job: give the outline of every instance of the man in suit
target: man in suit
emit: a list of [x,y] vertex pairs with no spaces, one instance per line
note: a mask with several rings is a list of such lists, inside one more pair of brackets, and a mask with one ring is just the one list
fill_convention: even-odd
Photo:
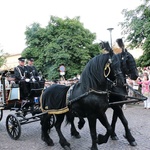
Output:
[[16,67],[14,69],[15,82],[18,84],[19,84],[20,90],[20,98],[23,99],[24,99],[28,96],[29,92],[29,86],[30,78],[28,70],[26,66],[25,65],[25,58],[23,57],[19,57],[21,58],[18,58],[19,65]]

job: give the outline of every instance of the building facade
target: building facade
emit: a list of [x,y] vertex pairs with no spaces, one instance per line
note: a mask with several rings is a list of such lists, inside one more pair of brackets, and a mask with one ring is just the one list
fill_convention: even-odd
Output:
[[19,54],[15,54],[7,56],[5,61],[4,65],[0,67],[1,72],[3,70],[13,70],[15,66],[16,67],[18,64],[18,58],[22,56],[21,55],[19,52]]

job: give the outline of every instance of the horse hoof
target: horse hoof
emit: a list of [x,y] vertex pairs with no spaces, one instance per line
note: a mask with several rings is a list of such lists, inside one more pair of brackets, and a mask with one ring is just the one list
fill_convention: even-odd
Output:
[[118,140],[120,139],[116,136],[112,136],[111,139],[114,140]]
[[98,135],[97,144],[101,144],[105,143],[104,140],[104,136],[100,134]]
[[66,144],[63,148],[66,150],[70,150],[72,149],[68,146]]
[[98,150],[97,146],[93,147],[91,147],[91,150]]
[[49,146],[54,146],[53,140],[52,139],[48,139],[48,140],[44,138],[43,141]]
[[137,146],[137,143],[134,141],[129,143],[131,144],[129,145],[133,146]]
[[78,135],[74,136],[76,139],[80,139],[81,137],[79,133]]
[[[132,141],[128,143],[132,146],[137,146],[137,143],[134,141]],[[127,138],[124,134],[124,138],[126,138],[127,140]]]
[[54,143],[48,143],[48,146],[54,146]]
[[72,133],[71,136],[75,137],[77,139],[81,138],[80,134],[79,133],[75,134]]
[[54,145],[53,141],[50,141],[46,144],[49,146],[54,146]]

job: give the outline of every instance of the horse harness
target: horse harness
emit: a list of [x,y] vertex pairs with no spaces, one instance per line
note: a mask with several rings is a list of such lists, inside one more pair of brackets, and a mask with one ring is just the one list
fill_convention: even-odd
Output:
[[106,93],[108,96],[109,92],[107,91],[97,91],[93,89],[91,89],[88,91],[73,99],[69,100],[69,98],[72,93],[72,91],[74,86],[75,85],[71,86],[67,92],[66,99],[66,104],[69,105],[70,105],[75,102],[79,100],[84,97],[88,96],[90,93],[103,94],[105,95]]
[[[66,105],[70,105],[75,102],[79,100],[84,97],[88,96],[90,93],[94,93],[98,94],[107,95],[109,97],[109,94],[112,92],[110,91],[109,91],[107,87],[106,91],[99,91],[92,89],[91,89],[88,91],[73,99],[69,100],[69,98],[72,93],[74,86],[75,85],[72,85],[67,92],[66,97]],[[108,78],[107,78],[109,75],[111,71],[111,70],[110,66],[112,62],[111,58],[109,58],[107,63],[106,64],[104,68],[104,76],[107,80],[107,81],[111,83],[112,86],[110,87],[115,86],[116,86],[116,84]],[[109,98],[107,99],[109,100]]]

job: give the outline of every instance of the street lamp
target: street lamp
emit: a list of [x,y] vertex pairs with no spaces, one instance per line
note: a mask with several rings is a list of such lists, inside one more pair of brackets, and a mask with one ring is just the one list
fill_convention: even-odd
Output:
[[110,32],[110,45],[112,48],[112,30],[115,28],[110,28],[106,29]]

